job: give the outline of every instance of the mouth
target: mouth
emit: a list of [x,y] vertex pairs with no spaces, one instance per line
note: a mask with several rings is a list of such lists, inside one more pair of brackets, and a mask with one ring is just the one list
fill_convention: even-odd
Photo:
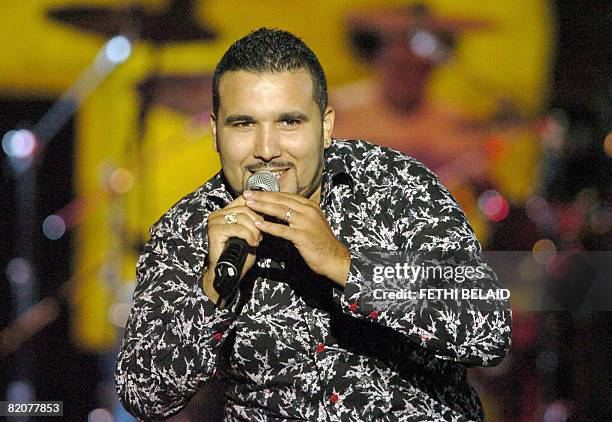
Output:
[[286,173],[289,169],[290,168],[286,168],[284,169],[279,169],[267,170],[271,173],[276,176],[279,181]]
[[290,166],[285,168],[264,169],[257,170],[256,172],[251,172],[251,174],[262,171],[268,172],[274,175],[279,181],[280,183],[281,178],[290,170]]

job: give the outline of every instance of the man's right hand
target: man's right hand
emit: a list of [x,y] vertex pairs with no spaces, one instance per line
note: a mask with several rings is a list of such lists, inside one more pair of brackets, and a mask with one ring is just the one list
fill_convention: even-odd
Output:
[[[240,278],[242,278],[246,273],[255,263],[255,254],[254,250],[259,244],[263,237],[262,232],[254,225],[255,221],[264,221],[263,217],[259,215],[245,205],[245,200],[243,196],[239,196],[224,208],[210,213],[208,217],[208,259],[209,263],[203,278],[203,288],[205,293],[214,303],[218,302],[219,295],[213,287],[213,283],[215,276],[214,270],[216,265],[228,239],[232,237],[243,238],[252,248],[248,254]],[[235,213],[237,217],[237,223],[233,224],[227,224],[224,216]]]

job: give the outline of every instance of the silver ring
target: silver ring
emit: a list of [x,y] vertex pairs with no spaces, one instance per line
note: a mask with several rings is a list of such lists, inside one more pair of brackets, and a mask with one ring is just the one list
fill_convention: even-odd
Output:
[[235,213],[232,213],[224,215],[224,220],[225,224],[237,224],[238,220],[237,214]]
[[284,222],[288,224],[291,217],[293,213],[293,210],[290,208],[289,208],[284,217]]

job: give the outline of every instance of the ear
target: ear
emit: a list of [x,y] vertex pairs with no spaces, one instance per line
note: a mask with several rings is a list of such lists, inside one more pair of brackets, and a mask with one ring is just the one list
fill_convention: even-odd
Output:
[[210,125],[212,136],[213,142],[213,146],[216,152],[219,153],[218,139],[217,134],[216,121],[216,117],[215,115],[211,113],[210,116]]
[[323,131],[324,147],[327,148],[331,145],[331,141],[335,118],[335,112],[332,107],[328,106],[325,111],[323,118]]

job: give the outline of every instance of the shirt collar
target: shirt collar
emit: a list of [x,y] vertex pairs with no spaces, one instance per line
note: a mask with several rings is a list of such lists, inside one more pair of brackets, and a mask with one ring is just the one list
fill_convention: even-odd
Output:
[[329,201],[330,194],[333,188],[340,185],[345,185],[352,189],[355,183],[351,174],[350,173],[350,165],[345,154],[340,153],[339,149],[336,144],[336,140],[332,138],[332,144],[324,152],[324,167],[322,183],[322,189],[320,205],[323,206]]

